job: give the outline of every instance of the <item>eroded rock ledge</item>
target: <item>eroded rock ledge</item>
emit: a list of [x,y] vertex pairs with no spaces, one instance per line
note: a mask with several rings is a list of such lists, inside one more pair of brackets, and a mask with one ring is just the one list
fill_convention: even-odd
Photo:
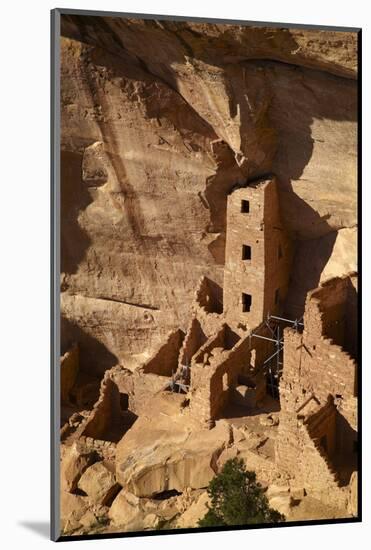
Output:
[[[228,459],[239,455],[258,475],[273,506],[292,519],[356,516],[357,475],[354,463],[356,436],[356,244],[357,34],[351,33],[128,19],[63,16],[61,45],[62,283],[62,529],[74,533],[194,526],[207,509],[206,485]],[[291,318],[305,317],[305,331],[286,330],[286,352],[279,399],[268,395],[259,369],[270,349],[251,345],[251,332],[267,317],[267,304],[284,307]],[[238,217],[232,212],[227,240],[227,200],[233,192],[236,201],[251,200],[259,213],[266,182],[272,182],[274,208],[248,226],[249,243],[233,230]],[[245,321],[252,299],[241,286],[247,273],[254,288],[253,300],[262,306]],[[275,279],[277,261],[285,257],[277,285],[261,288],[261,281]],[[253,254],[261,259],[257,267],[240,266],[242,245],[245,261]],[[181,370],[184,389],[179,395],[170,391]],[[335,447],[345,454],[344,464],[333,461]],[[272,259],[269,272],[262,258]],[[256,198],[244,195],[256,188]]]
[[[356,164],[356,34],[235,26],[70,16],[62,16],[62,276],[64,328],[61,339],[65,350],[74,339],[84,342],[94,338],[100,343],[86,361],[86,367],[100,374],[117,360],[135,366],[135,358],[156,346],[171,328],[187,325],[192,292],[199,278],[204,274],[221,284],[224,260],[226,195],[234,186],[271,171],[278,176],[282,213],[286,225],[297,240],[297,253],[302,259],[307,238],[315,242],[324,257],[313,276],[317,285],[325,262],[331,261],[332,245],[339,231],[355,226]],[[148,308],[139,314],[135,308],[93,301],[102,296],[117,303],[153,305],[159,313]],[[351,248],[342,260],[336,259],[336,274],[341,276],[355,259]],[[343,249],[347,249],[347,233],[342,233]]]

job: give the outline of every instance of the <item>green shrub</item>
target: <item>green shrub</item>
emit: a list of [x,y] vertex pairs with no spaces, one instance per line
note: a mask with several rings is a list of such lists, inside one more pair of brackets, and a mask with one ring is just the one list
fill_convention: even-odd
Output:
[[251,471],[246,471],[243,461],[236,458],[227,461],[224,465],[221,472],[212,479],[207,490],[211,503],[205,516],[197,524],[202,527],[237,525],[268,523],[276,523],[285,521],[285,517],[277,511],[269,507],[268,499],[265,495],[262,487],[256,480],[256,473]]

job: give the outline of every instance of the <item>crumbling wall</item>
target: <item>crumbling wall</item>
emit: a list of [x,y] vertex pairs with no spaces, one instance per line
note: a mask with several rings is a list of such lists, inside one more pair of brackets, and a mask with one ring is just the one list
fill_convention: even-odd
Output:
[[76,381],[77,376],[79,371],[79,351],[78,346],[76,343],[61,357],[60,366],[60,373],[61,395],[61,402],[69,402],[70,393]]
[[[323,402],[327,399],[329,395],[338,396],[344,401],[351,400],[355,397],[355,387],[357,366],[355,362],[342,348],[331,343],[331,341],[323,337],[318,340],[313,341],[311,337],[306,337],[304,335],[296,339],[299,348],[297,356],[299,360],[300,370],[300,378],[299,385],[301,390],[306,389],[307,392],[312,392]],[[292,352],[292,348],[288,351],[286,345],[286,330],[285,333],[285,357]]]
[[221,314],[223,311],[223,292],[221,287],[216,283],[207,277],[203,276],[200,280],[198,287],[196,291],[195,302],[198,307],[203,308],[206,313],[212,313]]
[[275,449],[277,465],[290,476],[292,486],[303,488],[308,495],[339,508],[346,508],[347,491],[339,486],[337,475],[319,442],[311,437],[304,422],[287,412],[280,413],[279,436]]
[[[335,414],[336,410],[331,402],[326,401],[322,405],[311,391],[307,391],[298,384],[299,378],[299,372],[292,380],[286,365],[289,360],[285,359],[284,371],[280,383],[280,395],[281,409],[275,451],[277,466],[291,478],[291,485],[304,489],[307,494],[335,506],[345,508],[346,498],[346,492],[339,487],[337,475],[330,461],[329,454],[333,454],[335,450]],[[285,342],[285,357],[288,356]],[[327,451],[325,448],[324,435],[326,439]],[[300,369],[300,363],[296,364]]]
[[221,323],[225,322],[225,318],[223,314],[218,314],[214,313],[209,315],[204,309],[194,305],[193,306],[192,310],[193,316],[197,317],[197,318],[200,323],[202,330],[206,336],[208,338],[216,332],[220,328]]
[[325,403],[330,395],[337,399],[338,407],[346,417],[355,430],[356,428],[356,419],[354,413],[356,404],[355,387],[357,366],[354,360],[338,346],[334,345],[330,340],[322,337],[318,339],[308,332],[307,325],[302,335],[293,329],[286,328],[284,332],[284,365],[280,388],[282,392],[281,407],[296,412],[310,395],[314,395],[320,403]]
[[210,425],[215,420],[227,403],[234,388],[238,383],[238,375],[242,372],[249,357],[250,341],[248,336],[240,340],[231,350],[227,351],[220,348],[214,348],[213,355],[208,357],[209,364],[194,363],[191,368],[192,369],[190,393],[190,409],[192,413],[203,422]]
[[[254,388],[256,404],[266,396],[266,383],[263,364],[273,351],[273,345],[268,341],[250,336],[250,333],[238,333],[231,329],[228,324],[224,323],[199,349],[194,356],[191,363],[191,411],[206,423],[211,423],[218,416],[229,401],[233,399],[235,388],[242,384]],[[259,334],[269,336],[268,328],[260,327]]]
[[[350,435],[356,434],[356,400],[355,395],[356,363],[341,347],[321,335],[322,312],[318,309],[318,301],[308,300],[304,319],[305,327],[302,335],[289,327],[284,330],[284,363],[282,376],[280,382],[280,401],[281,409],[276,450],[277,464],[291,476],[310,494],[331,505],[345,507],[346,491],[340,487],[336,469],[331,462],[330,457],[338,459],[339,441],[341,445],[342,452],[353,453],[353,442]],[[352,427],[346,431],[346,450],[344,446],[344,425]],[[345,418],[345,424],[339,421]]]
[[328,337],[335,344],[340,346],[354,357],[357,357],[357,279],[355,275],[338,278],[333,278],[323,283],[319,288],[315,289],[308,294],[306,308],[304,318],[307,331],[315,335]]
[[213,354],[213,350],[216,348],[224,349],[225,335],[225,324],[223,324],[216,333],[209,337],[205,343],[200,348],[197,352],[192,359],[192,365],[200,363],[201,364],[209,364],[209,360]]
[[216,348],[220,348],[222,350],[229,350],[233,348],[240,338],[240,336],[230,328],[227,324],[223,323],[217,332],[208,339],[201,347],[192,359],[192,364],[197,363],[208,364],[209,358],[212,357],[213,353]]
[[192,317],[190,324],[185,337],[183,343],[179,356],[179,364],[182,365],[189,364],[193,356],[199,349],[207,340],[207,337],[200,322],[196,317]]
[[179,329],[168,334],[166,341],[158,349],[150,359],[140,368],[143,373],[150,373],[162,376],[170,376],[178,369],[178,359],[184,336],[184,332]]
[[[316,395],[324,400],[329,394],[341,398],[343,404],[357,395],[357,366],[356,362],[343,347],[347,325],[346,317],[349,289],[353,286],[349,277],[335,278],[310,293],[307,298],[304,319],[305,328],[301,340],[302,348],[305,352],[302,363],[302,376],[303,380],[313,384],[314,380],[310,382],[310,378],[314,379],[318,377],[316,388]],[[345,405],[345,410],[354,408]]]
[[89,411],[83,411],[77,415],[76,421],[64,426],[61,438],[68,446],[82,437],[94,439],[114,442],[118,441],[131,426],[138,416],[129,409],[123,410],[121,406],[121,394],[127,392],[121,392],[115,381],[115,376],[121,367],[116,366],[106,372],[102,380],[100,387],[99,397],[93,408]]
[[117,386],[113,381],[109,375],[102,380],[100,392],[100,396],[93,409],[86,421],[82,430],[81,435],[95,439],[107,439],[107,432],[109,432],[112,424],[119,419],[121,415],[120,398],[120,393]]
[[[201,277],[194,294],[194,298],[191,309],[192,316],[198,320],[202,331],[205,335],[208,338],[217,331],[224,320],[224,316],[219,307],[213,308],[218,311],[211,311],[210,303],[216,302],[220,305],[222,302],[222,297],[220,298],[222,291],[221,287],[213,287],[214,282],[210,285],[206,277]],[[216,298],[207,298],[210,294],[210,288],[214,288],[214,291]]]

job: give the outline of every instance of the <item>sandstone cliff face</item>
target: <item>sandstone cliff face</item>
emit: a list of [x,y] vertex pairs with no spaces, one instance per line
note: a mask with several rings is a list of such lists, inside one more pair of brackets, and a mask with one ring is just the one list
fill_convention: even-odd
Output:
[[271,172],[278,176],[282,219],[296,241],[299,272],[293,273],[291,293],[294,307],[305,300],[305,293],[327,275],[342,275],[356,266],[354,239],[356,192],[356,34],[324,31],[318,36],[309,31],[191,23],[63,16],[61,45],[62,189],[62,348],[77,340],[80,345],[80,361],[83,369],[100,374],[117,362],[131,369],[145,361],[170,330],[187,325],[195,286],[203,274],[222,284],[224,260],[226,197],[234,185]]

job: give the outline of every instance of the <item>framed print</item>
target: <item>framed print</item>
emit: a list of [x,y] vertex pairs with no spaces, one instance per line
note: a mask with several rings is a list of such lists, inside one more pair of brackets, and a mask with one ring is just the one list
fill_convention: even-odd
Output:
[[53,254],[52,293],[52,524],[54,540],[116,537],[361,521],[360,423],[358,398],[361,386],[358,322],[360,315],[358,268],[360,177],[360,29],[57,9],[52,11],[52,232]]

